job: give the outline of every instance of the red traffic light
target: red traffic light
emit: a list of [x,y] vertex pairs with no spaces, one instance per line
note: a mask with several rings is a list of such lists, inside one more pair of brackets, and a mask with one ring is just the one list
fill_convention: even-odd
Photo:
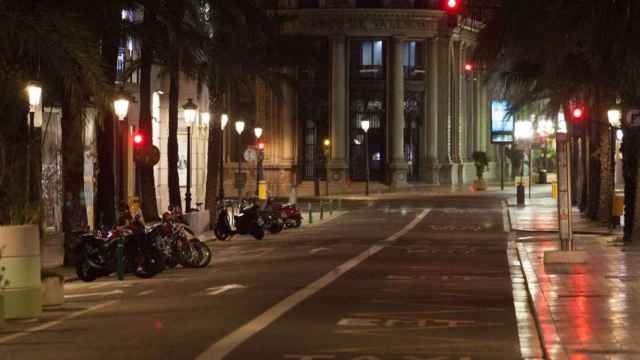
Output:
[[572,112],[573,117],[576,119],[580,119],[582,118],[584,114],[584,110],[581,108],[575,108]]
[[443,0],[443,7],[446,11],[451,13],[454,12],[458,12],[460,7],[461,0]]
[[265,148],[265,143],[263,142],[259,142],[257,145],[258,149],[261,151],[263,151]]
[[142,133],[138,132],[136,132],[135,134],[134,132],[133,140],[134,146],[136,146],[138,147],[143,145],[144,143],[144,137]]
[[466,63],[464,66],[464,70],[467,72],[472,72],[474,68],[473,64],[469,63]]

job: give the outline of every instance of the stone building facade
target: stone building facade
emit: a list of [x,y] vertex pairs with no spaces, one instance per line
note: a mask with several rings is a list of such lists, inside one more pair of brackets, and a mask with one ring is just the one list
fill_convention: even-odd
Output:
[[[490,99],[480,73],[471,60],[480,24],[464,18],[454,28],[450,24],[446,14],[429,1],[318,1],[291,0],[264,3],[292,19],[284,24],[283,33],[310,36],[309,50],[321,55],[314,64],[281,70],[296,81],[275,89],[258,81],[255,90],[255,118],[248,121],[251,125],[264,127],[267,146],[265,168],[271,194],[283,196],[295,185],[303,193],[312,192],[313,180],[320,179],[320,192],[343,193],[357,190],[365,178],[365,162],[364,133],[360,127],[360,120],[369,120],[368,147],[371,180],[380,188],[401,189],[414,184],[456,185],[471,182],[476,176],[471,156],[474,151],[487,151],[491,159],[495,159],[495,148],[489,143]],[[227,186],[233,186],[233,157],[227,156]],[[228,133],[227,152],[232,152],[233,133]],[[492,165],[489,178],[496,174]],[[328,138],[330,146],[323,146]]]

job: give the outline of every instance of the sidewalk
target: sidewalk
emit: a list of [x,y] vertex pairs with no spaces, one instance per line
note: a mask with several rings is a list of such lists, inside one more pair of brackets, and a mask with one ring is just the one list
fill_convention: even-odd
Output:
[[578,212],[574,209],[574,230],[579,233],[574,238],[576,249],[588,251],[589,259],[586,264],[544,265],[544,252],[559,249],[557,235],[551,232],[557,230],[555,203],[552,199],[535,198],[525,207],[510,207],[511,220],[517,243],[518,256],[526,279],[526,285],[546,355],[550,359],[640,359],[640,339],[636,335],[640,330],[640,245],[623,245],[617,240],[620,229],[611,234],[606,227],[585,221]]

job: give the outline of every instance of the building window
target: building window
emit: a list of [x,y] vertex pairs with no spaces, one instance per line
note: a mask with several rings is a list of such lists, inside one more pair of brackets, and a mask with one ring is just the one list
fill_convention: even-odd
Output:
[[414,68],[416,65],[416,42],[414,41],[408,41],[410,42],[405,42],[404,47],[404,66],[408,68]]
[[380,39],[375,41],[366,41],[362,42],[361,49],[361,65],[366,66],[382,66],[382,53],[383,43]]

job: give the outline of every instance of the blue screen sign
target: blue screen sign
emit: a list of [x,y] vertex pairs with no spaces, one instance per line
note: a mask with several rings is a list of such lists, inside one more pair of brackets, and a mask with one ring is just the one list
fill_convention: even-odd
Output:
[[495,144],[509,144],[513,143],[514,117],[508,113],[508,103],[505,101],[491,101],[491,108],[492,113],[491,120],[491,142]]

